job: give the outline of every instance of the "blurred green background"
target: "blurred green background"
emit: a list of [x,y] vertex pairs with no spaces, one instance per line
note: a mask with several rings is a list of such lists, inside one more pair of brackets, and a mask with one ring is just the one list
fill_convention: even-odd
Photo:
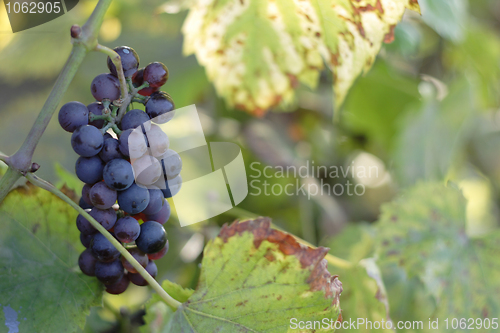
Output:
[[[237,208],[208,221],[181,229],[174,217],[167,224],[171,251],[159,264],[159,281],[167,277],[187,287],[196,287],[203,244],[217,234],[219,226],[236,218],[260,215],[273,217],[275,224],[316,245],[326,245],[348,225],[377,220],[381,204],[388,202],[401,190],[421,180],[447,180],[457,184],[469,201],[467,208],[467,231],[472,234],[485,232],[499,225],[500,180],[500,2],[495,0],[452,0],[446,1],[420,0],[423,16],[408,11],[395,31],[395,43],[384,46],[372,70],[357,80],[341,110],[333,110],[332,79],[330,72],[322,72],[320,84],[316,92],[300,86],[296,103],[292,110],[273,110],[260,119],[229,108],[219,99],[194,56],[183,57],[181,27],[186,14],[178,3],[153,0],[123,0],[113,2],[101,30],[100,43],[111,47],[126,45],[137,50],[143,66],[153,61],[165,62],[170,72],[170,79],[162,89],[170,93],[178,108],[196,103],[208,141],[230,141],[238,143],[242,148],[249,178],[281,185],[309,182],[362,184],[366,190],[363,196],[313,194],[295,196],[273,195],[265,197],[250,194]],[[69,14],[41,26],[11,35],[6,21],[5,8],[0,6],[0,149],[4,154],[12,154],[20,147],[51,88],[71,49],[69,28],[73,23],[83,24],[97,1],[81,1]],[[41,165],[38,175],[53,182],[58,182],[57,164],[72,173],[77,156],[70,147],[70,134],[61,130],[55,116],[39,144],[33,160]],[[378,177],[358,178],[349,176],[334,178],[322,173],[311,179],[289,177],[265,179],[249,166],[254,162],[260,162],[259,167],[301,165],[307,161],[323,166],[378,166]],[[131,287],[123,296],[105,296],[106,310],[93,309],[87,331],[102,331],[130,324],[130,318],[116,311],[125,304],[133,314],[148,297],[147,290]],[[74,100],[91,104],[90,83],[94,76],[107,71],[105,55],[92,52],[84,61],[61,104]],[[334,111],[341,113],[338,121],[333,120]]]

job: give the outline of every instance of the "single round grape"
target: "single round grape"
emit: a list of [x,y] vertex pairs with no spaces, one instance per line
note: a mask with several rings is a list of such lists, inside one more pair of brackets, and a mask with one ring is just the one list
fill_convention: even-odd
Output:
[[130,214],[136,214],[142,212],[146,208],[149,203],[149,193],[147,189],[140,187],[134,183],[127,190],[121,191],[118,195],[118,203],[121,209],[126,212]]
[[115,224],[117,220],[117,216],[116,213],[113,208],[106,209],[102,209],[94,208],[88,213],[107,230],[109,230],[114,227]]
[[82,189],[82,197],[84,200],[84,201],[90,205],[92,205],[92,203],[89,196],[90,190],[92,187],[92,185],[86,184],[85,183]]
[[160,178],[162,174],[162,170],[160,162],[152,156],[146,154],[136,160],[132,160],[132,165],[136,181],[139,184],[146,185],[150,185],[155,183]]
[[121,121],[120,126],[122,130],[133,129],[142,125],[145,124],[145,126],[150,127],[150,120],[148,114],[147,114],[143,111],[139,109],[133,109],[129,111],[123,116],[123,117]]
[[142,251],[146,253],[155,253],[161,250],[165,245],[167,240],[167,236],[165,230],[161,224],[155,221],[145,221],[141,226],[140,236],[136,240],[136,244],[138,248]]
[[91,250],[89,249],[85,249],[80,255],[78,261],[79,266],[82,272],[86,275],[91,276],[95,276],[95,266],[97,261],[92,254]]
[[182,184],[182,179],[181,175],[179,175],[174,178],[166,181],[165,182],[165,189],[162,189],[163,195],[164,193],[165,198],[169,198],[175,195],[180,191]]
[[124,269],[122,264],[120,260],[116,260],[109,262],[96,262],[95,267],[95,275],[99,281],[106,285],[111,285],[118,282],[124,275]]
[[94,206],[88,204],[88,202],[87,204],[83,198],[82,196],[79,201],[79,206],[83,209],[90,209]]
[[96,155],[101,151],[103,144],[103,136],[100,131],[100,130],[93,126],[89,125],[85,125],[76,129],[73,133],[71,137],[71,142],[73,150],[79,155],[85,157],[90,157]]
[[105,164],[103,172],[103,177],[105,182],[109,187],[118,191],[122,191],[127,189],[133,184],[134,180],[134,175],[133,170],[131,165],[128,161],[121,159],[114,159]]
[[104,140],[103,147],[99,154],[99,157],[106,163],[114,159],[120,159],[124,157],[119,148],[119,144],[118,140],[111,137]]
[[[103,104],[99,102],[95,102],[88,105],[87,106],[89,112],[95,115],[102,115],[104,108]],[[105,120],[103,119],[97,119],[90,122],[89,121],[89,125],[91,125],[95,127],[100,129],[104,126]]]
[[[133,83],[136,88],[142,85],[144,82],[143,76],[144,68],[141,68],[136,72],[132,78]],[[153,93],[159,90],[159,87],[147,87],[138,91],[139,94],[143,96],[149,96]]]
[[95,235],[96,234],[92,234],[86,235],[88,234],[82,234],[81,232],[80,236],[80,240],[82,244],[85,248],[89,248],[90,245],[92,240]]
[[104,73],[106,74],[100,74],[94,78],[91,84],[91,92],[93,96],[96,100],[101,102],[104,99],[108,99],[111,101],[119,100],[120,96],[120,84],[118,78],[117,78],[111,74]]
[[120,135],[118,140],[119,142],[119,149],[121,153],[125,156],[129,156],[129,152],[128,141],[129,136],[132,132],[133,130],[131,129],[130,129],[123,131]]
[[101,262],[111,262],[117,259],[120,255],[119,251],[113,246],[109,240],[107,240],[105,236],[99,233],[97,233],[93,238],[90,247],[92,253],[97,260]]
[[125,292],[128,287],[130,283],[129,279],[127,274],[124,274],[121,279],[113,284],[109,285],[107,285],[105,291],[110,294],[117,295],[122,293]]
[[[125,46],[115,47],[113,51],[117,52],[121,59],[122,66],[124,73],[124,77],[132,77],[137,70],[139,65],[139,57],[135,50],[129,47]],[[110,71],[114,76],[118,76],[117,70],[110,57],[107,57],[107,65]]]
[[161,161],[164,174],[168,180],[172,179],[178,176],[182,169],[182,160],[179,154],[172,149],[168,149],[163,155],[159,157]]
[[152,121],[156,123],[162,124],[167,122],[173,118],[175,106],[171,96],[164,92],[160,91],[158,92],[152,93],[146,104],[146,112]]
[[156,187],[155,187],[151,189],[148,189],[150,196],[149,204],[148,205],[144,210],[142,213],[149,215],[155,214],[159,212],[163,206],[164,198],[162,191]]
[[58,119],[61,126],[65,131],[70,132],[74,132],[77,128],[88,124],[89,120],[89,111],[86,106],[82,103],[75,101],[64,104],[61,108],[58,115]]
[[170,144],[169,139],[166,133],[157,125],[152,124],[150,129],[145,132],[147,137],[150,149],[150,153],[152,156],[159,157],[165,154],[168,150],[169,144]]
[[157,222],[161,224],[165,224],[168,220],[170,216],[171,212],[171,208],[167,200],[163,198],[163,204],[161,209],[155,214],[147,215],[146,218],[149,221],[153,221]]
[[168,79],[169,73],[167,67],[163,63],[159,62],[154,62],[147,65],[144,70],[143,75],[143,80],[149,83],[149,87],[160,87],[164,85]]
[[163,248],[163,249],[155,253],[149,254],[147,255],[150,260],[157,260],[163,257],[168,251],[169,247],[169,243],[168,238],[166,244]]
[[[148,285],[148,283],[140,274],[136,273],[129,273],[129,280],[134,284],[140,286],[144,286]],[[149,261],[146,267],[145,268],[148,273],[154,278],[156,278],[158,271],[156,264],[152,261]]]
[[128,136],[128,153],[130,158],[137,159],[147,153],[148,149],[148,145],[147,138],[144,134],[141,127],[141,129],[136,129],[131,132]]
[[93,185],[103,179],[103,172],[105,165],[103,161],[97,156],[90,157],[79,157],[75,165],[75,172],[77,176],[82,182]]
[[[134,247],[130,249],[127,249],[130,254],[136,259],[141,266],[145,268],[147,265],[149,261],[148,257],[144,252],[140,251],[137,247]],[[122,255],[121,260],[123,265],[126,270],[131,273],[137,273],[137,271]]]
[[91,235],[97,233],[97,228],[96,230],[85,217],[80,214],[80,215],[77,216],[76,223],[78,229],[82,234],[87,235]]
[[113,189],[109,188],[104,182],[97,182],[90,190],[89,195],[92,205],[99,209],[107,209],[112,207],[115,203],[117,199],[117,192]]
[[140,226],[137,220],[130,216],[126,216],[117,220],[117,221],[114,227],[114,233],[119,241],[125,243],[129,243],[135,240],[139,235],[140,231]]

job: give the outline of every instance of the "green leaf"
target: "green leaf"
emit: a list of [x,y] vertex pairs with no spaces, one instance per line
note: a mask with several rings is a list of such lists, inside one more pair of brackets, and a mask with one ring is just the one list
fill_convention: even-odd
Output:
[[458,42],[464,38],[468,16],[468,4],[466,0],[419,0],[420,5],[424,22],[436,31],[442,37],[453,41]]
[[184,288],[178,284],[172,282],[167,279],[163,281],[162,286],[165,291],[171,296],[178,301],[182,303],[187,301],[189,298],[194,292],[194,290],[189,288]]
[[[342,317],[344,322],[356,321],[360,318],[374,322],[378,322],[391,320],[389,316],[389,300],[379,267],[374,259],[368,257],[374,254],[374,234],[372,228],[368,225],[349,225],[338,235],[329,241],[328,244],[331,248],[330,252],[336,255],[351,261],[354,265],[348,268],[339,268],[335,267],[335,273],[338,274],[345,288],[342,294]],[[382,331],[393,332],[389,329],[370,330],[366,328],[366,325],[360,325],[359,332],[369,332]],[[348,331],[340,328],[337,332]]]
[[[413,106],[418,103],[421,97],[418,91],[418,86],[419,80],[402,75],[390,67],[385,61],[378,60],[371,72],[364,77],[360,79],[352,89],[349,94],[344,107],[344,111],[342,116],[346,126],[351,129],[354,133],[359,133],[367,136],[371,143],[376,147],[384,147],[386,151],[391,151],[394,144],[394,139],[398,130],[398,120],[400,116],[409,106]],[[374,112],[374,110],[384,110],[381,112]]]
[[196,54],[198,60],[206,69],[208,78],[213,81],[218,94],[223,97],[231,107],[235,107],[259,114],[278,104],[287,105],[294,99],[294,90],[299,82],[311,87],[316,87],[320,71],[327,67],[334,72],[335,105],[340,105],[354,81],[360,74],[369,70],[384,41],[392,41],[394,28],[407,8],[419,10],[417,0],[389,0],[381,2],[377,0],[360,1],[350,0],[333,0],[303,1],[281,0],[276,1],[262,0],[225,0],[221,1],[196,1],[191,8],[183,28],[185,37],[184,50],[186,54]]
[[[266,218],[234,223],[230,226],[224,226],[218,236],[205,247],[202,269],[198,287],[189,299],[178,308],[164,332],[284,332],[290,326],[290,318],[299,318],[304,321],[322,320],[329,317],[335,322],[340,313],[339,296],[342,289],[340,281],[326,270],[325,248],[312,249],[301,245],[290,235],[270,228],[270,221]],[[314,332],[307,329],[301,332]]]
[[77,213],[61,200],[48,192],[29,186],[28,189],[18,189],[11,192],[0,206],[0,280],[0,303],[2,307],[9,307],[13,310],[9,318],[5,318],[4,312],[0,312],[0,323],[17,318],[17,326],[20,332],[75,332],[78,327],[83,327],[91,306],[101,305],[102,287],[96,279],[83,275],[79,270],[77,264],[79,253],[83,248],[79,240],[79,233],[75,225]]
[[408,191],[398,200],[384,206],[380,220],[377,225],[377,243],[381,260],[386,263],[395,263],[405,270],[409,277],[418,277],[425,286],[429,294],[433,296],[437,304],[433,314],[434,318],[498,318],[500,314],[500,267],[497,259],[500,248],[500,233],[498,229],[479,238],[471,238],[466,232],[465,200],[460,191],[437,183],[421,183]]
[[[407,115],[403,122],[401,131],[397,139],[394,159],[397,175],[401,184],[411,185],[420,180],[444,180],[450,169],[461,156],[466,146],[468,136],[474,123],[471,119],[475,110],[475,102],[469,82],[465,80],[460,80],[451,86],[449,95],[441,101],[429,97],[418,111]],[[430,83],[425,83],[429,88],[433,89]]]

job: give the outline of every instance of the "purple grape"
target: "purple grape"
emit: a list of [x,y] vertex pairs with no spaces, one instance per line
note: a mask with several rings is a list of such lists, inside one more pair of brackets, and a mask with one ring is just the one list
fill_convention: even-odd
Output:
[[118,140],[111,137],[104,140],[103,147],[99,154],[99,157],[106,163],[114,159],[121,159],[124,157],[121,153],[119,148],[119,144]]
[[89,111],[85,105],[76,101],[75,101],[64,104],[61,108],[58,115],[58,119],[61,126],[65,131],[70,132],[74,132],[77,128],[88,124],[89,120]]
[[93,238],[90,247],[92,253],[97,260],[101,262],[110,262],[115,260],[119,258],[120,254],[119,252],[105,236],[99,233],[97,233]]
[[128,287],[130,283],[129,279],[127,274],[124,274],[121,279],[113,284],[107,285],[105,290],[107,293],[117,295],[122,293],[125,292]]
[[94,208],[90,211],[89,215],[90,215],[107,230],[113,228],[116,222],[117,218],[116,212],[112,208],[106,209],[102,209]]
[[121,159],[115,159],[108,162],[105,166],[103,172],[103,177],[105,182],[109,187],[118,191],[122,191],[127,189],[131,187],[134,181],[134,175],[133,170],[131,165],[128,161]]
[[79,155],[83,157],[90,157],[96,155],[101,151],[103,144],[103,136],[100,131],[100,130],[93,126],[89,125],[85,125],[76,129],[73,133],[71,137],[71,142],[73,150]]
[[[148,283],[140,274],[136,273],[129,273],[129,280],[134,284],[140,286],[144,286],[148,285]],[[156,278],[158,271],[156,264],[152,261],[149,261],[145,269],[153,278]]]
[[90,190],[89,195],[92,205],[99,209],[107,209],[112,207],[115,203],[117,199],[117,192],[109,187],[103,182],[97,182]]
[[82,272],[86,275],[91,276],[95,276],[95,266],[97,261],[92,254],[91,250],[89,249],[85,249],[80,255],[78,261],[79,266]]
[[165,117],[157,118],[157,117],[161,116],[173,111],[175,108],[175,106],[171,96],[164,92],[160,91],[152,94],[148,100],[146,104],[146,112],[150,118],[152,120],[158,123],[164,123],[168,121],[172,117],[166,117],[166,119],[162,121],[158,121]]
[[[148,257],[145,253],[141,251],[136,247],[129,249],[127,249],[132,256],[136,259],[141,266],[145,268],[147,265],[149,261]],[[122,255],[121,260],[123,265],[126,270],[131,273],[137,273],[137,271]]]
[[168,69],[163,63],[159,62],[154,62],[147,65],[144,70],[143,75],[143,80],[149,83],[149,87],[160,87],[164,85],[168,79],[169,75]]
[[148,221],[153,221],[157,222],[161,224],[165,224],[168,220],[170,216],[171,212],[171,208],[167,200],[165,199],[164,199],[162,207],[159,212],[155,213],[157,214],[146,215]]
[[144,209],[143,213],[147,215],[153,215],[158,213],[161,209],[163,205],[164,199],[165,201],[163,194],[161,190],[157,188],[153,188],[155,189],[149,189],[150,198],[148,206]]
[[83,209],[89,209],[93,208],[93,206],[88,204],[88,202],[87,204],[83,198],[82,196],[79,201],[79,206]]
[[123,191],[118,194],[118,203],[121,209],[126,212],[132,215],[142,212],[146,208],[149,203],[149,193],[147,189],[140,187],[134,183],[127,189]]
[[157,222],[153,221],[147,221],[142,224],[139,237],[136,240],[136,244],[139,249],[147,254],[159,252],[165,245],[167,240],[167,236],[165,230],[161,224]]
[[131,216],[127,216],[122,218],[118,219],[114,227],[114,233],[119,241],[125,243],[129,243],[136,240],[139,235],[140,231],[140,226],[137,220]]
[[91,190],[92,186],[93,185],[85,184],[82,189],[82,197],[83,199],[87,204],[92,205],[92,203],[89,196],[90,188]]
[[[139,57],[135,50],[129,47],[125,46],[115,47],[113,51],[117,52],[121,59],[122,66],[124,73],[124,77],[132,77],[137,71],[139,64]],[[118,76],[117,69],[112,61],[109,56],[107,59],[107,65],[110,71],[114,76]]]
[[80,214],[80,215],[77,216],[76,223],[78,229],[82,234],[87,235],[91,235],[96,233],[98,231],[92,225],[85,217]]
[[75,172],[77,176],[82,182],[93,185],[103,179],[103,172],[105,164],[98,156],[94,156],[90,157],[80,157],[77,161],[75,167]]
[[108,99],[111,101],[118,100],[120,97],[120,84],[118,78],[117,78],[111,74],[100,74],[94,78],[91,84],[91,92],[93,96],[96,100],[101,102],[104,99]]
[[91,235],[83,234],[81,232],[80,236],[80,240],[82,244],[85,248],[89,248],[90,245],[92,240],[95,235],[96,234],[89,234]]
[[141,125],[150,121],[150,119],[148,115],[143,111],[139,109],[134,109],[129,111],[124,115],[124,116],[121,121],[120,126],[122,130],[133,129]]
[[120,260],[116,260],[109,262],[96,262],[95,267],[95,275],[103,284],[108,285],[112,285],[118,282],[124,275],[124,269],[122,264]]
[[[144,68],[140,68],[132,77],[132,81],[135,87],[137,87],[141,86],[144,82],[143,74],[144,70]],[[153,93],[159,90],[159,87],[147,87],[138,91],[139,94],[143,96],[149,96]]]
[[[102,115],[104,108],[103,104],[99,102],[95,102],[88,105],[87,106],[89,112],[95,115]],[[92,121],[88,124],[100,129],[104,126],[105,120],[103,119],[97,119]]]
[[163,249],[155,253],[149,254],[147,255],[150,260],[157,260],[163,257],[168,251],[169,247],[169,242],[167,238],[167,241]]

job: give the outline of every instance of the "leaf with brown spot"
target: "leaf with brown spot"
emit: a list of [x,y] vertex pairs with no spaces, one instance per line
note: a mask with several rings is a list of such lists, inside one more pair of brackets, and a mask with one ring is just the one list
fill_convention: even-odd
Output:
[[[325,318],[337,318],[340,313],[339,297],[342,290],[342,285],[338,278],[327,271],[324,257],[328,249],[324,248],[313,249],[300,244],[289,234],[270,228],[270,218],[257,218],[259,219],[233,223],[222,228],[219,235],[206,246],[202,263],[202,269],[198,287],[188,300],[178,308],[169,324],[162,332],[225,332],[229,333],[246,332],[287,332],[291,318],[301,318],[301,320],[321,320]],[[274,260],[268,260],[271,253]],[[312,330],[304,330],[300,332],[312,332]]]
[[198,61],[206,68],[207,76],[214,84],[218,94],[224,98],[230,106],[245,110],[259,116],[272,107],[289,105],[295,99],[295,89],[299,82],[313,88],[317,85],[319,74],[326,67],[333,72],[335,100],[337,106],[341,105],[350,87],[359,75],[369,70],[384,41],[391,41],[393,27],[399,22],[406,8],[420,11],[417,0],[275,0],[195,0],[183,27],[185,39],[184,54],[196,54]]

